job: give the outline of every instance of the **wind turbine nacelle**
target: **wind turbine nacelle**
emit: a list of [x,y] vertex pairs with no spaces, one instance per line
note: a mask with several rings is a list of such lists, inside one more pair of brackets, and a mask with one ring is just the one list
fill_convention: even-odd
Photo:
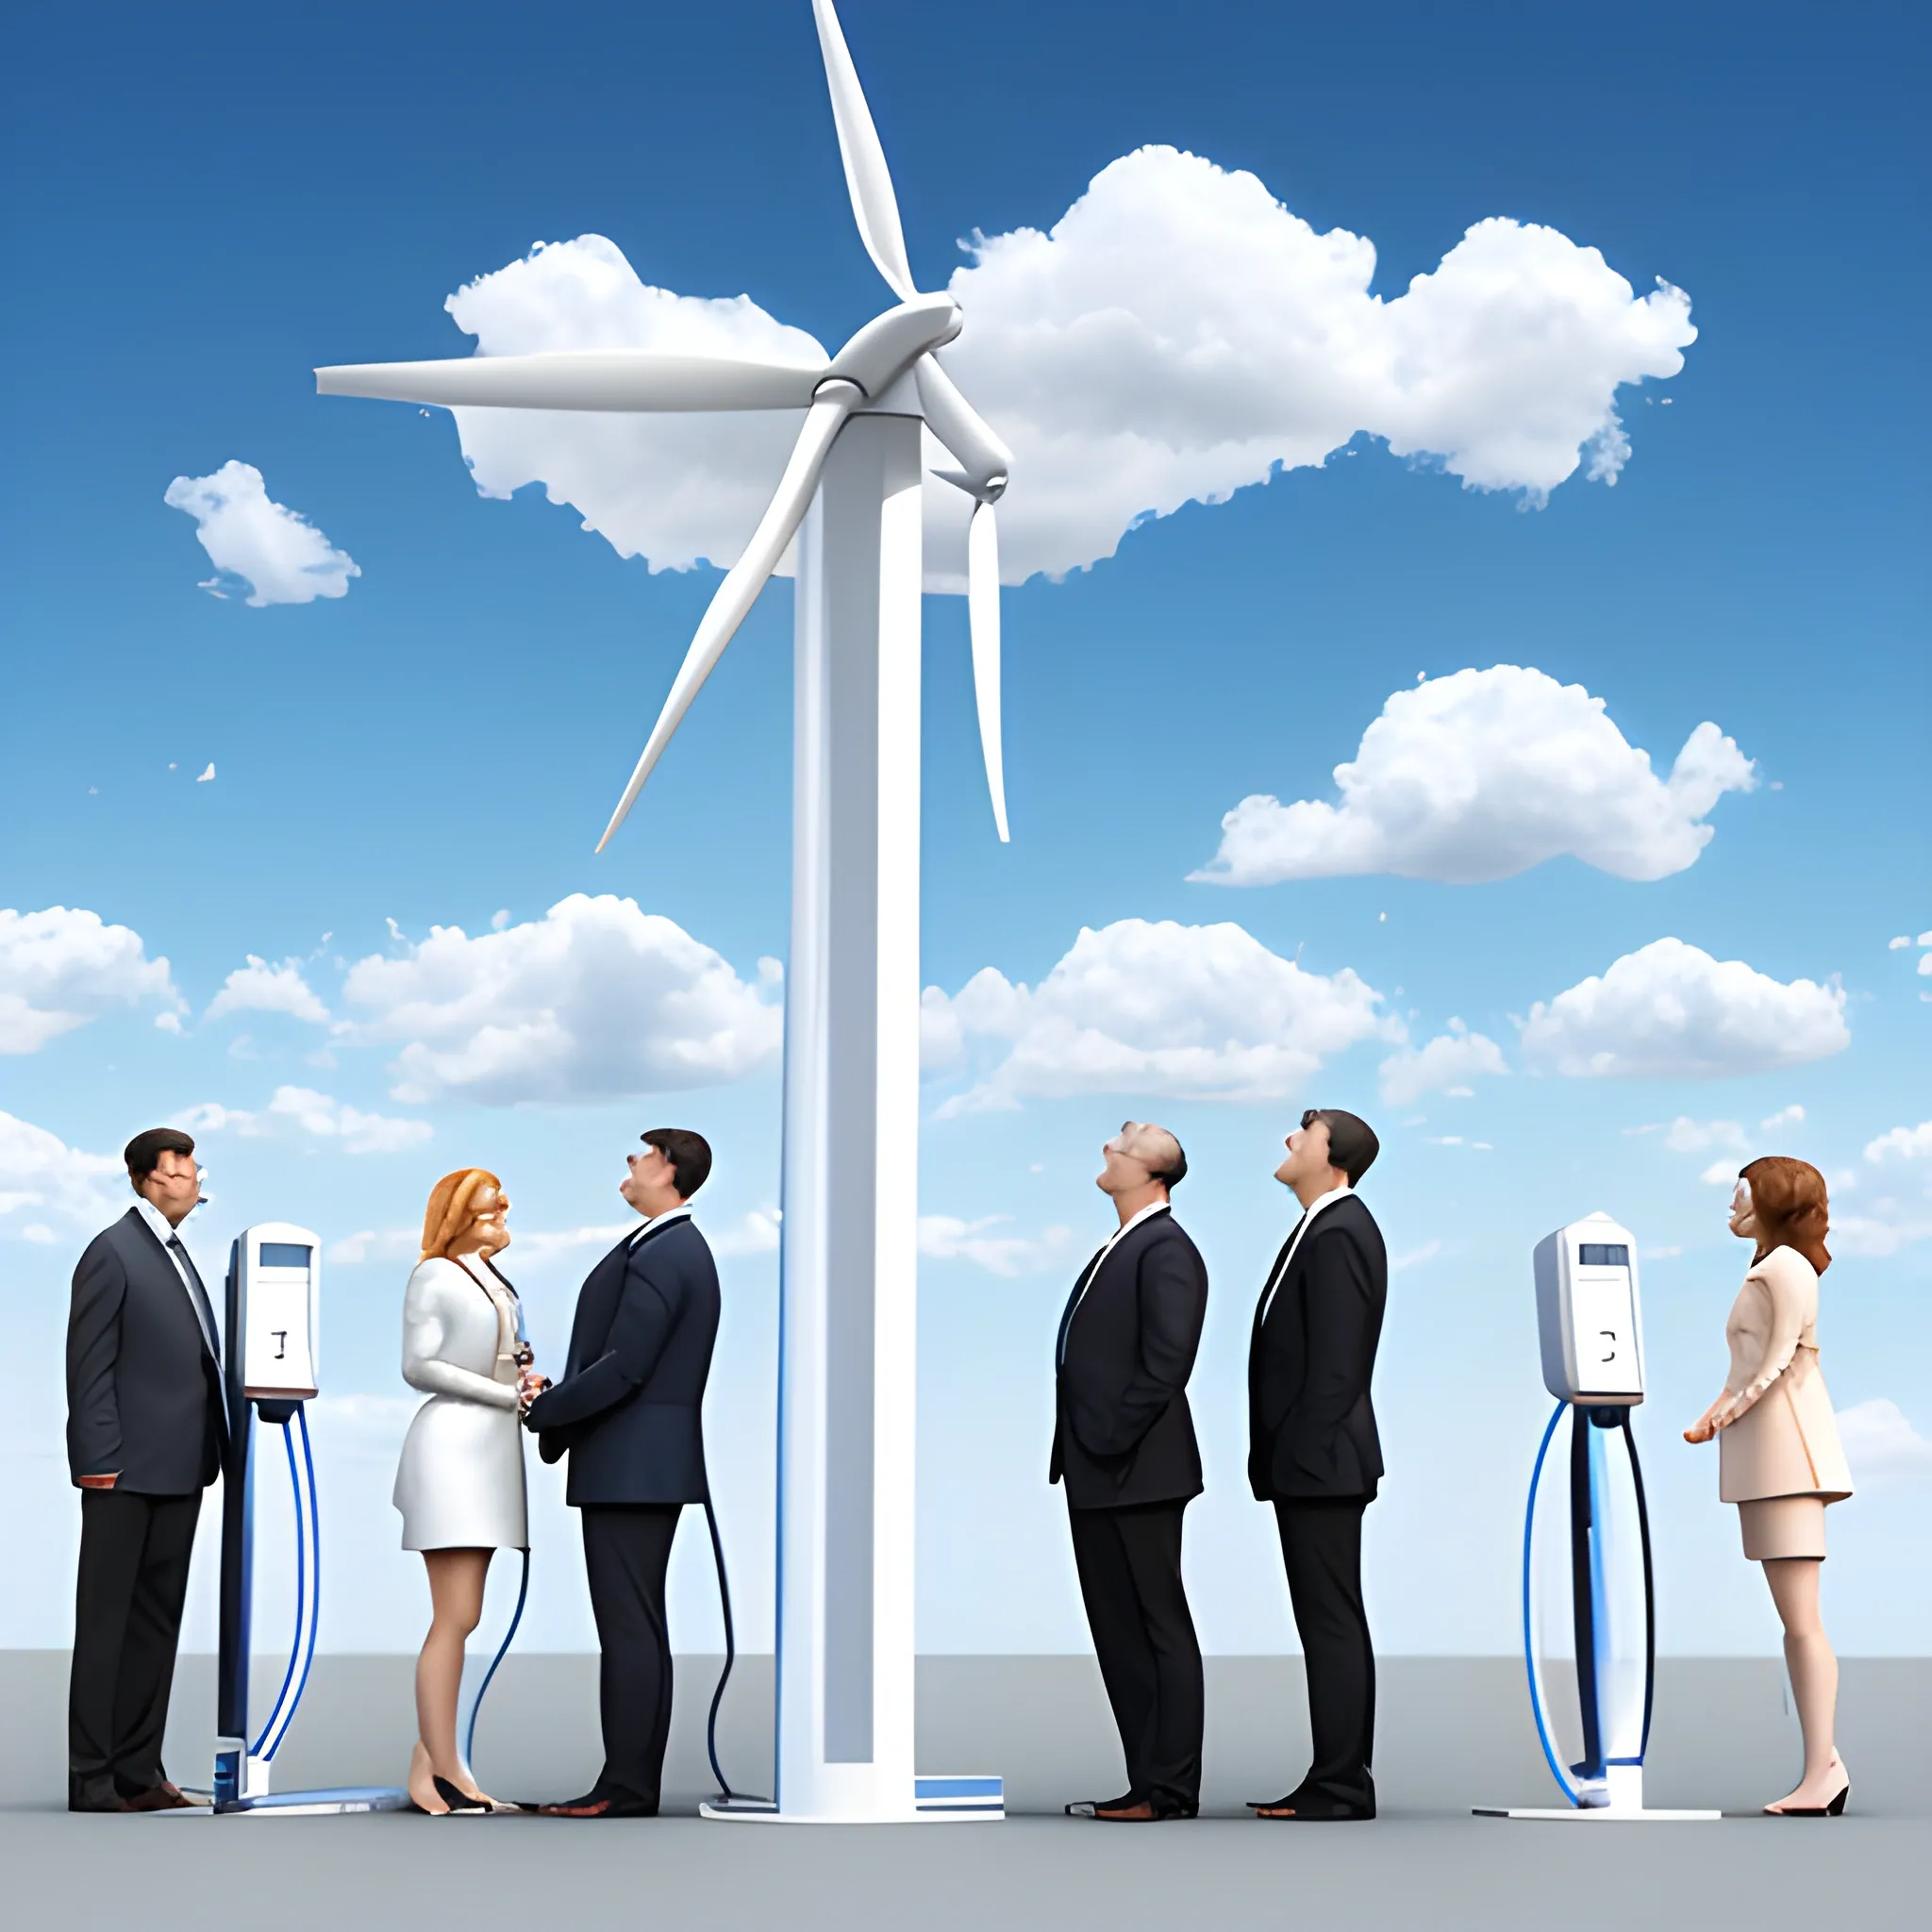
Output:
[[948,294],[918,295],[881,315],[859,329],[840,351],[820,381],[843,380],[857,385],[870,400],[876,400],[924,354],[957,338],[963,324],[960,309]]

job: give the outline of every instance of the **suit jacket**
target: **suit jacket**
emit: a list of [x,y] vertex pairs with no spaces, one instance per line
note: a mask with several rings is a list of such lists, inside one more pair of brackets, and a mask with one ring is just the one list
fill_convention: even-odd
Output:
[[570,1455],[566,1500],[573,1505],[703,1502],[708,1493],[701,1410],[722,1306],[714,1260],[704,1236],[686,1216],[619,1242],[588,1276],[578,1297],[564,1376],[533,1402],[525,1417],[546,1463]]
[[[1264,1501],[1329,1498],[1374,1498],[1384,1469],[1371,1395],[1371,1383],[1387,1295],[1387,1257],[1380,1231],[1360,1197],[1351,1194],[1324,1208],[1308,1229],[1271,1302],[1265,1283],[1251,1334],[1249,1363],[1250,1482],[1256,1496]],[[1272,1284],[1288,1248],[1286,1243],[1268,1277]]]
[[1198,1250],[1169,1211],[1155,1214],[1121,1238],[1095,1269],[1082,1272],[1062,1318],[1056,1388],[1057,1414],[1048,1481],[1066,1483],[1068,1501],[1077,1508],[1102,1508],[1186,1500],[1203,1491],[1201,1460],[1185,1389],[1198,1347],[1208,1299],[1208,1274]]
[[220,1470],[226,1425],[221,1371],[175,1263],[136,1208],[94,1238],[75,1270],[66,1352],[68,1406],[67,1446],[71,1477],[118,1473],[117,1489],[142,1493],[184,1496],[210,1484]]

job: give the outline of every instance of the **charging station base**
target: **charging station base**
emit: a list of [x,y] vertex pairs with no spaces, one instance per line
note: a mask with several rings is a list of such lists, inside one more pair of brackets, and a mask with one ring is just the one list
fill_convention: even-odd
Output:
[[244,1815],[291,1817],[340,1815],[408,1809],[410,1803],[408,1790],[392,1788],[339,1788],[315,1790],[267,1793],[224,1801],[213,1807],[216,1816]]
[[1715,1822],[1723,1819],[1722,1811],[1695,1809],[1648,1809],[1641,1807],[1528,1807],[1507,1808],[1477,1807],[1472,1808],[1472,1816],[1518,1820],[1655,1823]]
[[888,1818],[784,1812],[772,1801],[741,1798],[713,1800],[699,1806],[699,1816],[711,1821],[803,1824],[856,1824],[997,1822],[1005,1817],[1003,1778],[996,1775],[920,1775],[914,1779],[914,1810]]

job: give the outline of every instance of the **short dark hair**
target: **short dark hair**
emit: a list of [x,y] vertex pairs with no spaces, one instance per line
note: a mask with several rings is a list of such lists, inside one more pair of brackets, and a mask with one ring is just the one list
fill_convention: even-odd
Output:
[[674,1128],[652,1128],[640,1137],[643,1142],[662,1154],[673,1165],[675,1185],[680,1197],[689,1200],[704,1184],[711,1171],[712,1156],[708,1142],[696,1131]]
[[1162,1129],[1174,1145],[1174,1158],[1164,1170],[1150,1170],[1150,1179],[1164,1185],[1171,1192],[1188,1174],[1188,1160],[1177,1138],[1170,1130]]
[[156,1127],[140,1132],[125,1147],[124,1156],[131,1185],[140,1193],[142,1183],[156,1171],[160,1154],[169,1152],[192,1157],[196,1147],[193,1139],[184,1131],[175,1127]]
[[1379,1140],[1365,1121],[1346,1110],[1309,1108],[1302,1116],[1301,1125],[1306,1128],[1320,1121],[1328,1130],[1330,1164],[1344,1171],[1350,1187],[1357,1186],[1379,1154]]

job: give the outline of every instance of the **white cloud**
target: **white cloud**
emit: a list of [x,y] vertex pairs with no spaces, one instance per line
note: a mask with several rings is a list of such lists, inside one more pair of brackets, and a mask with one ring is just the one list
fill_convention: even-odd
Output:
[[1837,1413],[1840,1441],[1855,1481],[1863,1484],[1932,1475],[1932,1443],[1920,1436],[1893,1401],[1876,1397]]
[[736,1223],[717,1234],[706,1229],[708,1243],[716,1255],[733,1257],[775,1253],[780,1245],[781,1213],[775,1206],[766,1206],[747,1212]]
[[203,1016],[210,1020],[228,1012],[248,1010],[284,1013],[310,1024],[326,1024],[330,1018],[326,1008],[306,981],[299,959],[290,958],[274,967],[251,953],[244,966],[230,973]]
[[1379,1070],[1381,1097],[1391,1105],[1407,1106],[1431,1091],[1467,1092],[1466,1081],[1475,1076],[1506,1074],[1508,1071],[1497,1043],[1484,1035],[1470,1032],[1459,1019],[1451,1018],[1448,1032],[1432,1039],[1418,1050],[1406,1047],[1381,1063]]
[[[0,1110],[0,1218],[35,1208],[74,1223],[104,1223],[128,1207],[125,1164],[114,1157],[90,1154],[68,1146],[53,1133]],[[54,1232],[39,1217],[12,1231],[32,1241],[52,1240]],[[109,1177],[120,1177],[118,1190]]]
[[357,1266],[372,1260],[389,1262],[414,1258],[419,1253],[420,1229],[404,1228],[385,1230],[365,1229],[332,1242],[325,1249],[325,1259],[329,1265]]
[[989,1232],[1011,1223],[1011,1216],[994,1215],[969,1222],[953,1216],[928,1215],[918,1217],[917,1239],[920,1255],[936,1259],[963,1259],[994,1274],[1008,1278],[1042,1272],[1063,1260],[1072,1231],[1062,1224],[1046,1228],[1039,1239]]
[[1083,927],[1072,948],[1036,987],[1010,983],[992,967],[978,972],[955,996],[928,987],[922,1001],[926,1063],[942,1068],[966,1059],[976,1076],[973,1087],[944,1103],[941,1115],[1018,1106],[1024,1097],[1094,1093],[1239,1101],[1279,1100],[1295,1091],[1328,1058],[1367,1038],[1400,1039],[1399,1024],[1380,1014],[1381,996],[1349,969],[1324,976],[1273,953],[1236,924],[1193,926],[1126,919],[1098,930]]
[[23,1055],[34,1052],[52,1039],[85,1024],[110,1008],[156,999],[180,1006],[166,958],[147,959],[141,936],[124,925],[105,924],[94,911],[54,906],[34,913],[0,908],[0,1055]]
[[1867,1143],[1863,1155],[1868,1161],[1878,1163],[1894,1157],[1908,1160],[1932,1157],[1932,1120],[1913,1127],[1898,1126]]
[[1842,988],[1802,978],[1783,983],[1737,960],[1722,961],[1674,938],[1663,938],[1618,959],[1601,976],[1593,975],[1533,1008],[1522,1035],[1524,1053],[1534,1061],[1576,1077],[1722,1077],[1799,1065],[1840,1052],[1849,1044]]
[[317,1139],[341,1141],[343,1152],[354,1155],[400,1152],[433,1139],[434,1129],[430,1123],[365,1112],[314,1090],[283,1084],[275,1089],[266,1108],[258,1111],[231,1108],[213,1101],[192,1107],[176,1116],[176,1124],[194,1134],[235,1132],[244,1138],[261,1138],[295,1127]]
[[1911,947],[1913,941],[1909,935],[1900,935],[1892,938],[1888,941],[1888,949],[1895,951]]
[[1699,1122],[1688,1116],[1678,1116],[1665,1130],[1664,1144],[1669,1151],[1679,1153],[1701,1153],[1715,1148],[1742,1152],[1748,1143],[1740,1124],[1727,1120]]
[[[268,499],[262,474],[251,465],[231,459],[208,477],[177,476],[165,491],[164,502],[195,517],[198,539],[219,574],[201,587],[225,597],[225,579],[240,578],[249,586],[248,605],[255,608],[341,597],[360,568],[300,514]],[[210,763],[198,782],[212,780],[215,769]]]
[[1832,1217],[1826,1237],[1834,1256],[1885,1260],[1932,1235],[1932,1219],[1915,1218],[1901,1212],[1896,1202],[1883,1201],[1873,1204],[1877,1212],[1871,1215]]
[[214,762],[210,760],[197,776],[194,782],[198,783],[208,783],[214,782],[216,778],[216,770]]
[[1806,1121],[1806,1109],[1802,1105],[1794,1103],[1764,1118],[1758,1124],[1763,1131],[1774,1131],[1784,1126],[1801,1124]]
[[1220,848],[1194,879],[1231,885],[1381,873],[1462,884],[1496,881],[1566,854],[1625,880],[1655,880],[1690,867],[1713,834],[1705,819],[1724,792],[1756,789],[1756,767],[1713,723],[1697,724],[1664,779],[1654,774],[1648,753],[1628,743],[1597,697],[1532,668],[1503,664],[1485,670],[1467,669],[1394,692],[1366,730],[1354,761],[1334,768],[1341,804],[1305,798],[1284,807],[1274,795],[1250,794],[1223,818]]
[[1703,1184],[1715,1187],[1734,1188],[1739,1175],[1739,1165],[1736,1160],[1722,1158],[1711,1163],[1703,1170],[1699,1177]]
[[[1676,375],[1693,335],[1684,293],[1662,285],[1641,299],[1599,254],[1549,228],[1492,219],[1472,228],[1436,269],[1390,300],[1371,294],[1374,244],[1341,228],[1321,236],[1274,200],[1259,179],[1168,148],[1145,147],[1108,165],[1053,228],[974,238],[949,285],[969,319],[947,366],[1016,453],[1013,482],[1000,510],[1005,578],[1063,574],[1109,556],[1135,524],[1267,480],[1277,469],[1317,465],[1360,431],[1385,440],[1395,455],[1437,461],[1474,489],[1520,491],[1536,502],[1576,470],[1613,482],[1630,449],[1613,405],[1620,385]],[[779,475],[798,420],[781,411],[688,417],[462,409],[453,412],[479,490],[495,497],[540,480],[619,550],[660,569],[735,559]],[[612,242],[587,234],[476,278],[444,305],[485,355],[622,346],[822,364],[823,348],[743,297],[708,301],[644,285]],[[928,582],[959,589],[967,500],[948,486],[927,482]]]
[[774,1062],[780,1047],[783,1009],[763,995],[780,983],[775,966],[750,985],[723,958],[665,917],[642,912],[633,900],[574,894],[553,906],[543,918],[470,938],[458,927],[440,927],[395,958],[367,957],[349,969],[344,997],[368,1016],[342,1028],[352,1039],[405,1041],[392,1066],[394,1097],[413,1104],[454,1095],[490,1105],[585,1100],[693,1088],[741,1078]]

